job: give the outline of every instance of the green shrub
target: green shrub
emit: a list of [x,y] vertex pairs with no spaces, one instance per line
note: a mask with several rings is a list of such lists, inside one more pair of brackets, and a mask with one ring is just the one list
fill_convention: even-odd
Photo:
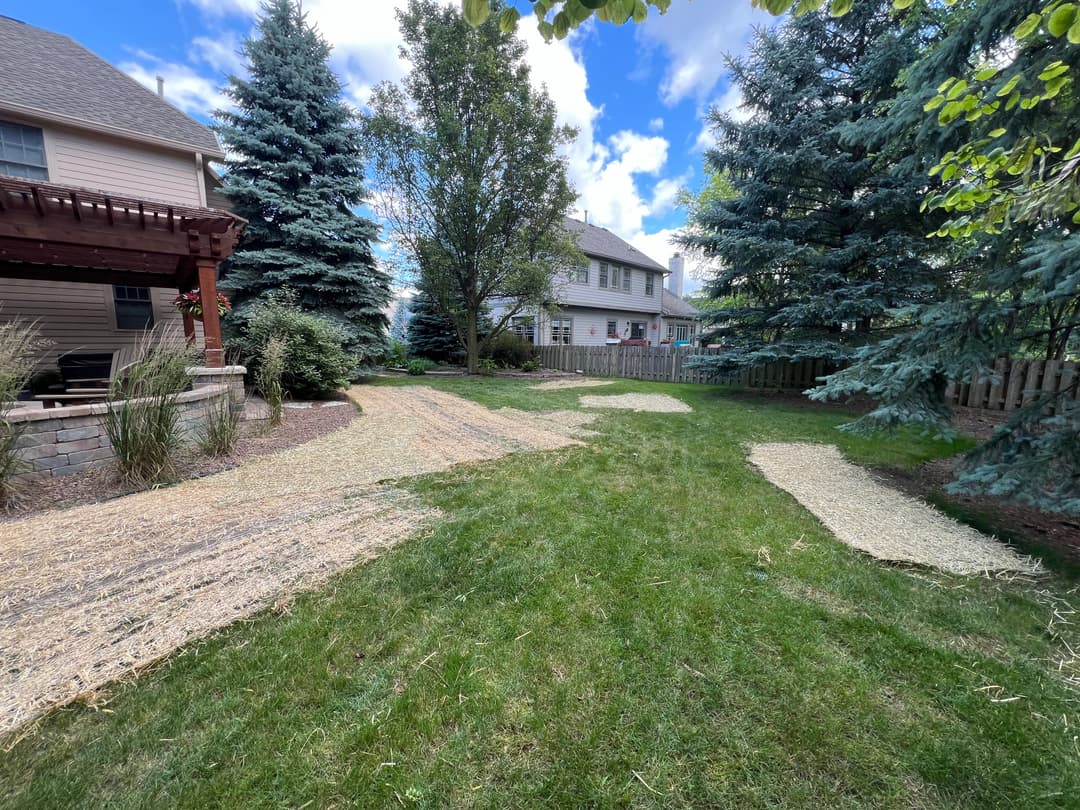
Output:
[[488,358],[501,368],[520,368],[527,362],[534,359],[536,355],[536,350],[534,346],[511,332],[502,332],[490,342],[485,353]]
[[17,501],[20,489],[14,476],[21,471],[23,464],[17,453],[19,440],[24,428],[23,424],[8,420],[9,411],[16,407],[16,399],[29,382],[34,362],[48,343],[40,338],[36,325],[17,319],[0,324],[0,508],[7,508]]
[[197,438],[200,450],[207,455],[217,457],[229,455],[235,447],[239,437],[239,425],[243,409],[243,403],[234,402],[231,396],[227,395],[216,400],[208,401],[205,417],[205,422],[200,431]]
[[526,372],[535,372],[541,370],[541,362],[537,359],[531,359],[522,364],[521,369]]
[[398,368],[406,366],[408,358],[408,344],[403,342],[391,339],[389,345],[387,353],[383,360],[383,365]]
[[137,360],[127,368],[123,376],[112,382],[107,399],[109,407],[104,416],[104,426],[112,446],[121,475],[127,482],[139,486],[148,486],[172,478],[176,452],[182,441],[178,395],[190,387],[190,378],[185,370],[197,360],[194,350],[176,339],[172,333],[151,331],[137,349]]
[[410,360],[406,366],[407,374],[414,376],[424,375],[429,370],[436,365],[434,362],[424,358]]
[[478,361],[478,374],[485,376],[494,376],[498,366],[494,359],[488,358],[483,358]]
[[286,362],[287,348],[286,341],[279,337],[271,337],[263,347],[256,374],[257,388],[267,403],[269,411],[269,423],[273,428],[282,422],[284,393],[282,381]]
[[344,330],[330,320],[301,310],[295,302],[295,295],[282,289],[252,307],[240,334],[235,342],[256,380],[266,344],[275,336],[285,341],[285,359],[281,382],[285,392],[295,398],[306,399],[323,397],[347,385],[357,360],[344,349],[348,339]]

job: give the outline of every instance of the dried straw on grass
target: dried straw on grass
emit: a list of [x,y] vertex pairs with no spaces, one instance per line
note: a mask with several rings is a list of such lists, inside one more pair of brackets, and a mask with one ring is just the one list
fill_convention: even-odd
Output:
[[569,435],[584,421],[493,411],[459,397],[422,388],[356,388],[350,393],[365,412],[342,431],[274,455],[261,457],[231,471],[159,490],[0,524],[0,733],[8,732],[53,705],[62,704],[156,660],[182,644],[257,611],[289,592],[314,587],[344,568],[377,555],[438,517],[402,490],[373,485],[379,481],[445,469],[455,464],[497,458],[516,451],[558,448],[582,443]]
[[614,380],[599,380],[583,378],[565,378],[563,379],[556,379],[534,385],[528,387],[532,390],[547,391],[580,388],[584,388],[605,386],[614,384]]
[[680,400],[665,394],[625,394],[623,395],[586,395],[580,397],[580,406],[588,408],[605,408],[626,409],[641,412],[676,413],[692,413],[692,408]]
[[836,447],[807,443],[774,443],[754,445],[748,459],[769,481],[792,495],[842,541],[879,559],[915,563],[958,574],[972,574],[993,571],[1015,571],[1037,573],[1040,569],[1038,561],[1018,555],[1006,545],[944,515],[923,502],[908,497],[875,481],[867,471],[846,461]]

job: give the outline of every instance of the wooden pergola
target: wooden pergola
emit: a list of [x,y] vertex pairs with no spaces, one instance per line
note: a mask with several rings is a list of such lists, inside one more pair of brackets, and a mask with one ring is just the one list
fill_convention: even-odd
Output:
[[[81,188],[0,176],[0,278],[7,278],[170,288],[183,292],[198,287],[202,300],[206,366],[220,368],[223,364],[220,320],[217,305],[217,264],[231,254],[247,224],[246,220],[220,210],[175,205],[108,194]],[[196,337],[192,317],[184,315],[184,332],[190,342]]]

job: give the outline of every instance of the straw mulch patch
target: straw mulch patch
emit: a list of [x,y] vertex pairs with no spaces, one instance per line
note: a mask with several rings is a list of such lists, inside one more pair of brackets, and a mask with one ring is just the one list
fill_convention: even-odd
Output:
[[233,470],[157,490],[3,523],[0,550],[0,734],[14,729],[51,706],[64,703],[151,663],[188,641],[252,613],[297,590],[313,587],[346,567],[379,554],[434,521],[438,515],[401,490],[375,483],[528,450],[545,450],[577,445],[583,417],[492,411],[459,397],[421,387],[381,388],[354,388],[349,395],[363,408],[363,415],[332,435],[253,460]]
[[791,494],[843,542],[882,560],[915,563],[958,574],[970,574],[994,571],[1038,572],[1040,567],[1037,561],[1019,555],[1007,546],[938,512],[930,506],[879,483],[865,470],[846,461],[836,447],[805,443],[773,443],[753,445],[748,459],[770,482]]
[[625,409],[640,412],[679,413],[692,413],[692,408],[677,398],[663,394],[626,394],[624,395],[586,395],[580,397],[580,406],[587,408],[606,408]]
[[614,384],[614,380],[599,380],[583,378],[572,378],[556,379],[545,382],[530,386],[530,389],[542,391],[558,390],[579,388],[600,387]]
[[[347,402],[306,403],[311,406],[303,409],[287,409],[281,425],[272,429],[263,424],[243,423],[241,436],[232,452],[223,457],[207,457],[193,448],[182,453],[175,468],[175,480],[196,478],[234,468],[245,461],[299,445],[345,427],[357,416],[357,409]],[[15,507],[6,512],[0,512],[0,536],[4,518],[22,517],[48,510],[107,500],[140,491],[138,487],[124,481],[110,464],[80,473],[39,481],[28,489]]]

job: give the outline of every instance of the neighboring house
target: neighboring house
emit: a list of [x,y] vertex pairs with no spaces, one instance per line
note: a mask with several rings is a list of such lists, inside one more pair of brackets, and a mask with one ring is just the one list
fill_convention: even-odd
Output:
[[662,315],[660,332],[663,341],[693,343],[699,334],[700,311],[670,290],[664,288],[661,301]]
[[[551,312],[541,308],[521,313],[512,319],[511,328],[516,334],[537,345],[603,345],[628,339],[646,340],[652,345],[659,345],[665,337],[661,333],[663,282],[668,270],[608,230],[568,218],[563,226],[577,237],[578,246],[588,260],[587,264],[569,270],[557,276],[555,294],[557,311]],[[496,305],[492,314],[497,318],[500,310]]]
[[[0,15],[0,175],[82,188],[136,200],[155,201],[191,210],[228,207],[208,162],[225,158],[214,132],[69,38]],[[69,351],[109,352],[131,343],[149,325],[182,322],[172,302],[178,290],[155,286],[135,286],[5,277],[0,272],[0,320],[17,316],[36,321],[44,337],[53,342],[52,356]]]

